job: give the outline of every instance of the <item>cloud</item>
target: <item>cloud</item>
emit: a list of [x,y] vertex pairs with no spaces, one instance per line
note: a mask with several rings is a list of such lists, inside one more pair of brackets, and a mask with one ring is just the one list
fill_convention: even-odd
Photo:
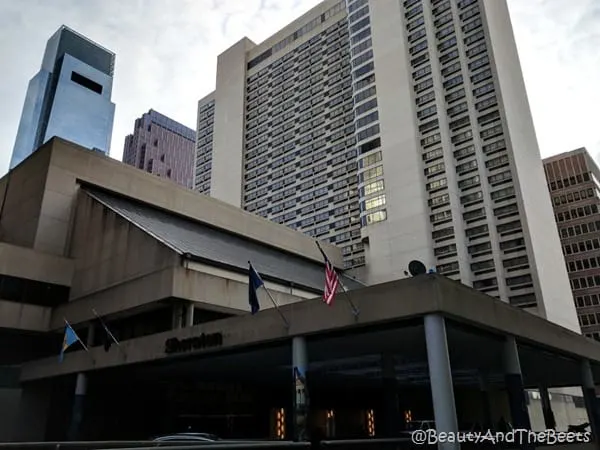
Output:
[[516,0],[508,0],[517,44],[541,152],[543,157],[585,146],[600,162],[600,138],[597,106],[600,102],[600,88],[598,82],[600,70],[600,4],[597,0]]
[[112,100],[116,103],[116,114],[112,141],[111,156],[120,159],[125,136],[133,131],[134,120],[149,109],[153,108],[190,127],[195,129],[197,101],[214,89],[217,55],[246,35],[256,42],[260,42],[315,5],[320,0],[127,0],[90,0],[83,3],[79,0],[21,0],[17,2],[4,2],[0,9],[0,55],[3,67],[3,81],[0,85],[0,173],[7,169],[22,108],[28,81],[39,69],[47,39],[64,23],[117,54]]
[[[60,25],[66,24],[117,53],[113,100],[117,104],[111,155],[120,159],[125,135],[133,131],[134,120],[151,107],[191,127],[195,127],[197,101],[214,89],[217,55],[244,36],[258,43],[316,5],[321,0],[89,0],[85,2],[78,0],[20,0],[12,2],[5,1],[0,8],[0,59],[4,71],[0,86],[0,173],[6,170],[12,149],[28,81],[39,69],[46,41]],[[592,0],[509,0],[513,22],[542,154],[548,155],[585,145],[594,153],[600,152],[600,137],[597,131],[595,104],[600,104],[600,89],[597,78],[600,73],[600,36],[600,2]]]

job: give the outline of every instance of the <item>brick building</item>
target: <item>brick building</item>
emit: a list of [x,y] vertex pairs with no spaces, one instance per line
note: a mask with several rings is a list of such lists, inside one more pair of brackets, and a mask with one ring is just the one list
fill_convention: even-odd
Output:
[[582,332],[590,337],[600,340],[600,215],[598,209],[600,194],[600,169],[585,148],[581,148],[545,159],[544,166],[552,201],[568,272]]

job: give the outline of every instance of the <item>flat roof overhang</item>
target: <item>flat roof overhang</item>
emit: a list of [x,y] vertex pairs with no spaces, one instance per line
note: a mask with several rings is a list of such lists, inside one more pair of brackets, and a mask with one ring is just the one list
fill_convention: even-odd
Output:
[[[113,347],[107,354],[103,348],[93,348],[88,355],[83,351],[69,353],[62,364],[55,358],[33,361],[22,366],[21,381],[28,381],[86,371],[122,367],[128,365],[187,367],[188,371],[196,367],[206,373],[206,368],[256,366],[257,358],[263,358],[272,366],[288,367],[291,336],[307,335],[310,365],[330,367],[334,362],[361,356],[363,365],[367,357],[389,352],[397,356],[399,366],[413,367],[415,379],[423,376],[416,365],[427,361],[421,316],[438,312],[448,318],[448,338],[454,377],[464,368],[465,374],[476,361],[477,369],[501,374],[502,336],[513,335],[518,339],[525,382],[532,387],[547,381],[554,387],[578,385],[578,360],[589,358],[596,376],[600,376],[600,344],[581,335],[514,307],[439,275],[430,274],[368,287],[348,293],[361,312],[356,318],[344,297],[340,294],[331,308],[318,299],[282,306],[281,311],[291,324],[288,330],[276,310],[266,310],[254,315],[244,315],[122,342],[120,351]],[[170,338],[185,339],[203,334],[222,333],[222,346],[175,355],[165,354],[165,341]],[[553,373],[553,380],[547,379],[548,373]]]

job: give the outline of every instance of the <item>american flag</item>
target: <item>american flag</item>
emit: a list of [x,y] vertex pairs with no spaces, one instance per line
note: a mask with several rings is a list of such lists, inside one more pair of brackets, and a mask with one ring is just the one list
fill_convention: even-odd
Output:
[[323,297],[323,301],[328,305],[332,304],[336,293],[338,288],[339,280],[336,270],[327,258],[325,258],[325,263],[326,267],[325,272],[325,285]]

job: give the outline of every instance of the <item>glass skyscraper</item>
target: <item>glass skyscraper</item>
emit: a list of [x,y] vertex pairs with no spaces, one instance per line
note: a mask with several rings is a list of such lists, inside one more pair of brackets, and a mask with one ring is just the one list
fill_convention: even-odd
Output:
[[115,106],[111,101],[115,54],[107,50],[67,27],[63,25],[48,41],[40,71],[30,80],[10,164],[12,169],[50,139],[57,136],[102,153],[109,153],[114,116]]

